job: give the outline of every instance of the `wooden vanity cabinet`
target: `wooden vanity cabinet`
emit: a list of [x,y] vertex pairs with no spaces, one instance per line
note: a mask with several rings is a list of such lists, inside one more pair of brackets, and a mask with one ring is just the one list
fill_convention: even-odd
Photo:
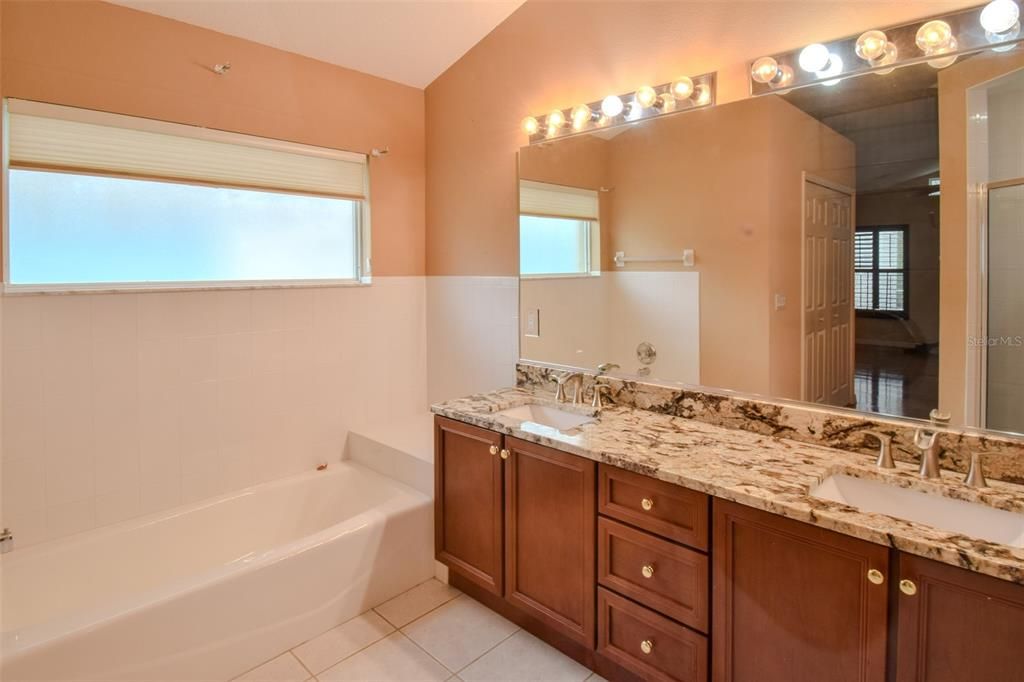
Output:
[[495,595],[502,595],[504,587],[503,520],[504,466],[499,453],[503,446],[501,435],[488,430],[437,416],[435,423],[435,558],[466,579]]
[[502,600],[485,602],[521,624],[522,615],[541,625],[540,634],[556,633],[586,650],[593,649],[596,635],[596,463],[587,459],[437,416],[435,420],[435,557],[449,568],[453,585],[466,589],[465,580]]
[[896,682],[1024,682],[1024,667],[1021,663],[1021,646],[1024,641],[1024,587],[1012,583],[919,557],[900,553],[898,557],[899,589],[894,591],[897,611]]
[[889,562],[888,548],[726,501],[713,500],[713,546],[712,679],[717,682],[884,682],[886,675],[888,584],[871,582],[868,571],[878,571],[885,580]]
[[505,463],[505,599],[539,621],[591,649],[595,643],[596,585],[595,539],[596,527],[596,464],[590,460],[506,436],[504,445],[509,456]]

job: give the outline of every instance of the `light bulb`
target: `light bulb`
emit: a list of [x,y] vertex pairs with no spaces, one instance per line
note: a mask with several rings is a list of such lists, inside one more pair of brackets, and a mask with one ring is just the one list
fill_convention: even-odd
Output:
[[758,83],[767,84],[774,80],[779,73],[779,66],[777,61],[771,57],[761,57],[753,62],[751,66],[751,78]]
[[601,110],[604,115],[610,118],[614,118],[620,115],[624,109],[624,105],[620,97],[612,95],[610,95],[603,99],[601,106]]
[[[958,56],[954,55],[952,56],[929,60],[928,63],[932,68],[939,69],[945,68],[956,62]],[[949,43],[946,47],[930,52],[929,55],[940,55],[956,51],[958,48],[958,44],[955,38],[951,38]]]
[[665,112],[671,111],[675,109],[676,101],[675,97],[670,93],[665,93],[659,96],[657,105]]
[[697,106],[702,106],[708,104],[711,98],[711,92],[709,87],[705,84],[700,84],[695,86],[693,98],[694,101]]
[[[1003,33],[997,34],[986,32],[986,37],[990,43],[1002,43],[1015,40],[1020,35],[1021,29],[1019,20],[1011,29]],[[992,48],[993,52],[1006,52],[1014,49],[1017,45],[1014,41],[1007,44]]]
[[949,24],[944,21],[938,20],[934,20],[926,23],[918,30],[915,41],[918,47],[926,54],[932,54],[940,50],[946,50],[954,39]]
[[980,23],[987,33],[1002,34],[1010,31],[1019,20],[1020,10],[1015,0],[994,0],[986,5],[980,15]]
[[573,129],[578,131],[584,128],[592,119],[592,111],[587,105],[581,104],[573,108],[571,115],[572,125]]
[[693,94],[694,86],[692,79],[684,76],[674,81],[671,85],[671,92],[676,99],[687,99]]
[[829,62],[830,54],[827,48],[818,42],[807,46],[801,51],[798,61],[801,68],[805,71],[816,73],[826,68]]
[[529,116],[522,120],[521,126],[523,131],[528,135],[531,136],[535,134],[539,131],[539,123],[535,117]]
[[779,72],[776,76],[771,85],[776,88],[786,87],[792,83],[794,76],[794,71],[789,65],[781,65],[779,68]]
[[644,108],[647,108],[653,105],[657,99],[657,94],[653,87],[645,85],[637,89],[635,97],[637,102]]
[[[819,78],[827,79],[841,74],[844,66],[843,61],[839,55],[834,53],[830,53],[828,63],[825,69],[815,72]],[[826,80],[823,85],[833,86],[838,83],[840,79]]]
[[869,62],[882,56],[889,42],[885,33],[878,30],[872,30],[864,33],[857,39],[855,49],[857,56]]
[[[897,60],[898,54],[898,48],[894,43],[889,42],[881,56],[871,61],[870,63],[872,67],[885,66],[892,64]],[[881,75],[886,75],[892,73],[895,67],[876,71],[875,73]]]
[[561,110],[554,110],[547,115],[547,125],[550,130],[556,130],[564,126],[565,122],[565,117]]

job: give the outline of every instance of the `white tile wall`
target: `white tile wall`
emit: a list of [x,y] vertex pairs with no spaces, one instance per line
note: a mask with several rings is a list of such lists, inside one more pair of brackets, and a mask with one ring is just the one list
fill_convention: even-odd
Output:
[[518,357],[518,277],[454,276],[433,276],[427,278],[428,353],[430,372],[428,398],[432,402],[511,385],[515,383],[515,364]]
[[377,278],[371,287],[120,294],[6,296],[2,308],[2,523],[15,529],[19,547],[295,473],[341,456],[348,429],[425,410],[427,390],[426,282],[424,277]]

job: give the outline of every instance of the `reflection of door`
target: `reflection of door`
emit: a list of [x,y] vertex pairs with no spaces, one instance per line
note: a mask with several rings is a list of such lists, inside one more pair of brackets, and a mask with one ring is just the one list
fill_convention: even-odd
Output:
[[848,406],[854,404],[853,385],[853,339],[852,260],[853,224],[851,195],[807,180],[804,187],[803,330],[803,400],[839,406]]
[[985,299],[983,344],[979,344],[983,353],[985,372],[984,411],[986,428],[1024,433],[1024,298],[1020,295],[1024,288],[1024,268],[1019,260],[1024,244],[1024,178],[989,184],[988,190],[987,253],[987,278],[982,288]]

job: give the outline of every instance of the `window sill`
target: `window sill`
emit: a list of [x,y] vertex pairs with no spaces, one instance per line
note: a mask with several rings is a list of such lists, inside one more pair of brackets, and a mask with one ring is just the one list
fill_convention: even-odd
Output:
[[597,271],[595,272],[578,273],[556,274],[520,274],[519,278],[522,280],[537,280],[560,279],[586,279],[600,277],[602,272]]
[[18,284],[4,283],[3,292],[4,296],[39,294],[64,295],[91,294],[140,293],[238,290],[314,288],[355,287],[366,287],[371,285],[371,277],[366,277],[360,280],[346,279],[232,281],[171,282],[161,283],[146,282],[130,283],[62,284]]

